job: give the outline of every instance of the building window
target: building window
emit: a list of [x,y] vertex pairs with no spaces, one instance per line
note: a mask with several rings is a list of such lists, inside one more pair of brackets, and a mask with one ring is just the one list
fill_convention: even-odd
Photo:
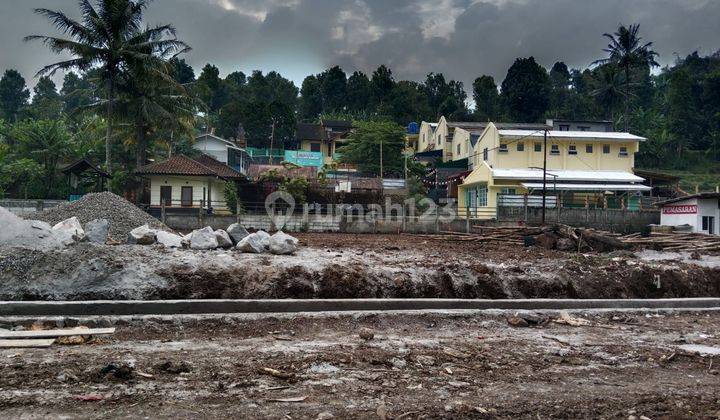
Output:
[[538,142],[535,142],[534,145],[534,151],[537,152],[542,152],[542,143]]
[[457,155],[459,156],[461,152],[461,145],[459,144],[457,144]]
[[488,148],[484,148],[483,153],[483,160],[486,161],[488,160]]
[[438,142],[438,145],[441,145],[442,143],[442,137],[439,133],[437,138]]
[[603,154],[609,154],[610,152],[610,145],[606,144],[604,145],[603,146]]
[[487,195],[488,191],[487,186],[483,186],[470,189],[468,189],[467,194],[467,200],[469,207],[473,208],[480,207],[487,207]]
[[318,142],[314,142],[310,143],[310,151],[313,152],[320,152],[321,150],[321,144]]
[[559,131],[569,131],[570,126],[568,125],[559,125]]
[[558,155],[560,154],[559,145],[555,144],[552,144],[550,154],[553,155]]
[[715,234],[714,224],[715,220],[716,219],[712,216],[702,216],[702,231],[706,231],[710,234]]
[[514,188],[505,187],[501,189],[501,194],[504,195],[516,195],[516,189]]
[[165,207],[173,205],[172,204],[172,186],[161,186],[160,189],[160,196],[161,206],[164,202]]
[[628,152],[627,147],[623,147],[625,146],[621,147],[620,146],[619,156],[622,157],[626,157],[628,156]]
[[499,152],[502,153],[507,153],[508,151],[508,145],[504,143],[501,143],[499,147]]
[[519,152],[523,152],[524,150],[524,143],[520,142],[518,143],[517,144],[517,151]]
[[590,154],[593,153],[593,145],[591,144],[587,144],[586,147],[586,153]]
[[590,127],[588,126],[578,126],[578,130],[581,131],[590,131]]
[[577,155],[577,150],[576,145],[569,145],[568,148],[568,154],[571,155]]

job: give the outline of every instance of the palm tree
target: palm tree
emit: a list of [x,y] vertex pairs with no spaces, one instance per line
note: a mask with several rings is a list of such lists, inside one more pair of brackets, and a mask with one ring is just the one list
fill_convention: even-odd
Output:
[[614,63],[610,63],[597,68],[593,74],[593,84],[594,88],[590,93],[600,105],[604,107],[606,112],[606,116],[609,116],[613,124],[613,129],[615,126],[615,110],[620,103],[630,95],[626,85],[623,80],[622,75],[618,67]]
[[[645,66],[652,67],[660,66],[655,59],[659,54],[651,49],[652,42],[641,44],[642,38],[638,36],[639,30],[639,23],[626,27],[622,24],[614,34],[606,33],[602,35],[610,41],[607,47],[602,50],[610,55],[606,58],[597,60],[592,64],[602,64],[615,63],[624,73],[624,84],[626,92],[630,92],[629,88],[631,83],[631,72],[632,68]],[[625,106],[624,117],[625,123],[625,130],[628,131],[629,113],[629,95],[625,95]]]
[[177,40],[175,28],[171,25],[161,25],[143,28],[142,15],[151,0],[97,0],[95,7],[89,0],[79,0],[78,4],[82,16],[80,20],[74,20],[62,12],[42,8],[35,9],[35,13],[48,18],[56,29],[69,37],[66,38],[42,35],[32,35],[25,37],[26,41],[40,40],[54,52],[70,54],[71,58],[43,67],[37,75],[53,74],[59,70],[76,70],[85,71],[99,67],[106,95],[104,103],[107,115],[107,123],[105,143],[106,170],[111,173],[111,144],[115,103],[118,83],[121,73],[127,66],[130,60],[151,62],[169,54],[187,51],[189,47],[181,41]]

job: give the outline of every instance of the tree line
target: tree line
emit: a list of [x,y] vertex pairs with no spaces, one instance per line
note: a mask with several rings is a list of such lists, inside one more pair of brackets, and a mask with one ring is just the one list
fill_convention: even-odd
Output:
[[[245,137],[250,147],[296,147],[294,133],[297,122],[315,122],[322,118],[343,118],[368,122],[379,121],[404,126],[413,121],[437,121],[441,116],[460,121],[540,122],[547,118],[612,120],[616,128],[647,137],[637,161],[637,166],[717,171],[720,146],[720,53],[702,56],[695,52],[656,72],[657,56],[651,43],[642,40],[638,25],[622,26],[605,36],[609,44],[590,67],[583,69],[570,68],[560,60],[547,70],[532,57],[517,58],[499,84],[491,75],[479,75],[469,87],[440,73],[431,73],[422,81],[398,80],[389,67],[382,65],[369,74],[358,71],[349,74],[337,65],[305,78],[299,88],[278,72],[232,72],[223,77],[217,67],[208,63],[197,73],[182,57],[191,47],[179,39],[173,25],[144,26],[143,16],[149,2],[140,0],[80,0],[80,19],[74,20],[62,11],[36,9],[62,36],[29,35],[28,42],[39,42],[70,57],[38,70],[38,75],[22,75],[14,69],[6,70],[0,79],[0,191],[39,197],[62,196],[64,192],[56,171],[60,164],[82,156],[101,163],[113,176],[112,186],[118,191],[139,185],[131,172],[149,157],[163,158],[172,153],[192,153],[191,144],[195,134],[212,130],[226,138]],[[61,86],[55,86],[51,77],[57,71],[66,72]],[[24,77],[39,77],[31,95]]]

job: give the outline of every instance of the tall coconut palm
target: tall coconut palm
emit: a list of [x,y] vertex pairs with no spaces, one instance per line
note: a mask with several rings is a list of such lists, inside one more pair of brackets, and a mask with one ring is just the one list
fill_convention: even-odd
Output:
[[[609,40],[608,46],[602,50],[610,55],[606,58],[597,60],[592,64],[600,64],[615,63],[624,73],[624,84],[626,92],[631,92],[629,88],[632,82],[631,75],[632,69],[638,67],[654,67],[659,66],[655,59],[659,54],[651,49],[653,42],[641,43],[642,39],[639,35],[639,23],[626,27],[622,24],[614,34],[606,33],[602,35]],[[629,95],[625,95],[625,105],[624,116],[625,130],[628,131],[629,115]]]
[[130,60],[153,61],[163,56],[189,49],[187,45],[177,39],[173,25],[160,25],[152,27],[143,27],[143,13],[151,0],[97,0],[94,5],[88,0],[79,0],[78,4],[81,14],[81,20],[74,20],[62,12],[42,8],[34,9],[36,13],[49,19],[55,28],[64,34],[67,38],[43,35],[32,35],[25,37],[26,41],[40,40],[54,52],[69,54],[71,58],[43,67],[37,75],[52,74],[59,70],[76,70],[85,71],[95,68],[100,68],[106,96],[105,102],[107,117],[107,125],[105,142],[106,168],[109,173],[112,169],[111,149],[114,114],[113,113],[117,92],[117,87],[121,72],[126,68]]
[[615,126],[615,111],[620,103],[630,95],[619,68],[614,63],[610,63],[597,68],[593,73],[593,77],[592,81],[593,89],[590,94],[604,109],[607,117],[609,117],[613,124],[613,129]]

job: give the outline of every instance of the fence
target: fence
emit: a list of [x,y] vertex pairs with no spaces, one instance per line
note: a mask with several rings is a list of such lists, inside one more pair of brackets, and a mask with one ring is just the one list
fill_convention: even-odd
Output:
[[24,216],[31,213],[48,209],[67,203],[69,201],[62,200],[32,199],[2,199],[0,202],[0,206],[19,216]]

